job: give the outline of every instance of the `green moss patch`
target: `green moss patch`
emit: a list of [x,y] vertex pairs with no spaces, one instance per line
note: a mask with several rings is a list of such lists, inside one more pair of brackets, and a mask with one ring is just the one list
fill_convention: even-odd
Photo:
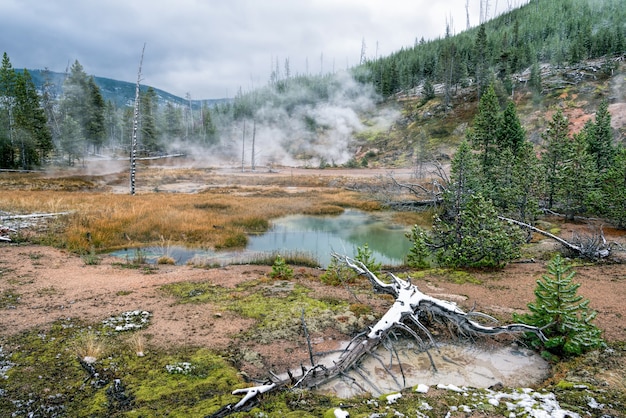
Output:
[[12,309],[16,307],[20,299],[20,295],[12,289],[8,289],[0,292],[0,309]]
[[127,340],[127,334],[116,333],[109,335],[98,330],[99,326],[89,325],[73,320],[55,322],[48,330],[32,330],[16,336],[4,338],[0,341],[0,416],[54,416],[58,417],[85,416],[105,417],[188,416],[207,416],[226,404],[238,400],[229,393],[243,384],[235,369],[222,357],[203,348],[182,348],[167,350],[151,348],[148,356],[137,356]]
[[209,282],[179,282],[165,285],[161,287],[161,290],[170,295],[176,297],[179,303],[197,303],[216,302],[222,300],[225,296],[227,292],[225,288],[215,285]]

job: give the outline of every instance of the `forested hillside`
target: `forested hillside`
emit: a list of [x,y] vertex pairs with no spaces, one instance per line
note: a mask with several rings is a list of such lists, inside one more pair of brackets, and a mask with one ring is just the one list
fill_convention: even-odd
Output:
[[542,63],[571,66],[588,59],[622,55],[626,46],[625,26],[626,12],[623,2],[618,0],[533,0],[525,6],[507,13],[478,27],[453,35],[454,28],[446,27],[446,37],[431,42],[417,41],[413,47],[401,50],[391,56],[369,61],[357,69],[358,80],[375,84],[377,92],[386,97],[397,92],[423,87],[425,82],[444,84],[445,97],[451,96],[458,87],[473,83],[483,90],[495,76],[510,93],[516,80],[511,76]]

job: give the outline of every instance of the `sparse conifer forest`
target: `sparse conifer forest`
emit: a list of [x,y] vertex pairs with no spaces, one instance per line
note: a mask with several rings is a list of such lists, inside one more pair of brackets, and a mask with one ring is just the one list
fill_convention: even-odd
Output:
[[[444,37],[416,42],[387,56],[365,57],[354,67],[315,75],[292,73],[288,60],[273,62],[268,84],[218,100],[181,98],[141,84],[137,108],[133,86],[88,74],[77,59],[62,74],[43,69],[19,69],[4,52],[0,69],[0,416],[75,417],[188,416],[192,417],[553,416],[620,416],[626,408],[625,268],[626,252],[626,8],[620,0],[535,0],[461,32],[448,25]],[[337,230],[354,248],[328,246],[329,264],[298,248],[265,253],[247,248],[254,237],[270,234],[287,243],[287,233],[273,229],[278,218],[288,224],[301,216],[321,219],[356,212],[371,215],[369,222],[387,222],[380,229],[400,230],[407,250],[398,264],[378,261],[380,250],[398,245],[346,223]],[[521,365],[511,381],[502,363],[480,368],[488,383],[467,378],[480,356],[467,347],[493,358],[506,351]],[[128,193],[129,168],[134,126],[137,133],[136,193]],[[462,374],[470,383],[447,380]]]

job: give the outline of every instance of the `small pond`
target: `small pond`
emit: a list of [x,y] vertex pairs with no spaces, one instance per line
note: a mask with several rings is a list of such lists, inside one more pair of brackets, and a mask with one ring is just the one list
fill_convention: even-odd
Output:
[[[376,351],[378,358],[369,355],[360,365],[358,373],[353,370],[347,372],[345,377],[334,379],[317,388],[320,392],[333,394],[342,398],[348,398],[369,392],[376,396],[421,384],[429,386],[446,385],[464,386],[478,388],[487,388],[499,384],[508,387],[527,387],[535,385],[546,379],[550,372],[550,364],[536,353],[528,349],[514,345],[498,347],[481,347],[477,345],[464,345],[442,344],[435,348],[431,348],[428,353],[416,347],[412,341],[402,339],[394,344],[397,354],[392,357],[386,348],[380,346]],[[318,360],[319,364],[332,365],[332,361],[337,359],[337,355]],[[386,371],[393,370],[396,380]],[[431,358],[436,368],[432,367]],[[405,378],[403,382],[402,371]],[[398,357],[401,363],[399,367]]]
[[166,255],[174,259],[177,264],[185,264],[193,259],[199,263],[222,265],[243,262],[266,255],[279,254],[301,254],[316,259],[324,268],[330,263],[332,251],[350,256],[356,255],[356,248],[367,244],[375,260],[386,265],[401,265],[410,247],[410,243],[405,236],[406,227],[390,222],[391,213],[380,213],[372,214],[355,210],[346,210],[342,214],[334,216],[293,215],[273,220],[269,232],[250,236],[246,249],[239,251],[213,251],[175,246],[161,247],[157,246],[115,251],[111,255],[129,260],[136,260],[139,255],[150,263],[156,263],[159,257]]
[[410,247],[410,243],[404,234],[408,228],[390,222],[388,213],[371,214],[355,210],[346,210],[342,214],[335,216],[292,215],[274,220],[269,231],[261,235],[250,237],[249,243],[246,250],[254,252],[281,253],[295,252],[304,253],[318,260],[322,266],[327,266],[331,260],[331,251],[350,256],[356,255],[356,248],[367,244],[377,262],[381,262],[386,265],[396,265],[401,264]]

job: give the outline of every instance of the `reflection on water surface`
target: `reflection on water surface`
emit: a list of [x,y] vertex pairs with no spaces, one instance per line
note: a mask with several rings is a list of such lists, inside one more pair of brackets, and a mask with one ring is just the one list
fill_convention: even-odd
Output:
[[269,254],[301,253],[314,258],[325,268],[330,262],[332,251],[355,257],[357,247],[362,247],[367,244],[375,260],[386,265],[397,265],[401,264],[410,247],[410,243],[404,235],[408,228],[389,222],[390,213],[371,214],[355,210],[347,210],[336,216],[291,215],[273,220],[270,230],[262,234],[250,236],[246,249],[239,251],[215,251],[175,246],[160,246],[121,250],[110,254],[132,261],[142,256],[148,263],[156,263],[159,258],[164,255],[171,257],[178,264],[184,264],[191,261],[200,263],[220,265],[245,262],[253,258]]

